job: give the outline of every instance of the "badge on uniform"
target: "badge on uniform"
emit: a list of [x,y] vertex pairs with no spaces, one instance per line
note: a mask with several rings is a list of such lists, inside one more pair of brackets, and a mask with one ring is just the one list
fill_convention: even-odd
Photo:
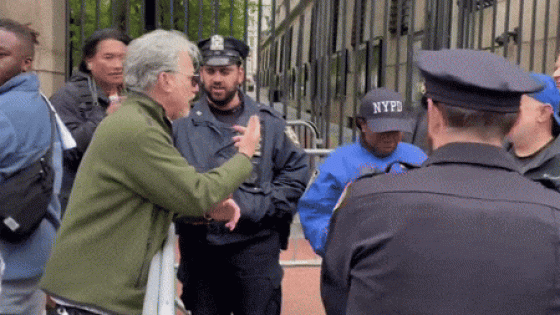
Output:
[[215,35],[211,37],[210,50],[224,50],[224,40],[223,36],[219,35]]
[[261,156],[262,154],[261,152],[262,144],[261,144],[263,140],[262,137],[261,137],[259,141],[256,145],[256,149],[254,155],[255,156]]

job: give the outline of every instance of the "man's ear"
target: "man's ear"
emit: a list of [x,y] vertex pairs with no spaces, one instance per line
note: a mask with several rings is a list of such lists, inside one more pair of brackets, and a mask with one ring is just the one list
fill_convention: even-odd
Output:
[[355,120],[356,125],[358,129],[359,130],[363,133],[365,133],[365,126],[366,122],[363,118],[359,117],[356,117]]
[[543,104],[545,105],[539,107],[539,112],[537,117],[537,121],[539,122],[554,121],[554,112],[553,107],[549,104]]
[[28,72],[32,70],[33,62],[33,61],[32,57],[26,57],[22,60],[21,67],[21,71],[24,72]]
[[427,108],[428,132],[432,137],[441,134],[442,130],[445,128],[445,124],[442,111],[434,104],[432,99],[428,97],[427,102]]
[[240,64],[238,71],[239,69],[240,80],[239,84],[242,84],[245,80],[246,79],[245,76],[245,71],[243,66],[241,65]]
[[158,74],[158,79],[156,83],[157,86],[163,91],[167,92],[171,92],[174,88],[173,80],[174,80],[171,73],[167,72],[162,72]]

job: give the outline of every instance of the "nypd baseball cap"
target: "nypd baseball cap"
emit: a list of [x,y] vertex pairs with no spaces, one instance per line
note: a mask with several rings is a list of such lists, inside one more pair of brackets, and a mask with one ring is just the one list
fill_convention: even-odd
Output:
[[201,41],[197,44],[202,53],[202,64],[209,66],[225,66],[235,64],[239,64],[248,56],[250,49],[245,43],[232,37],[224,37],[220,35],[214,35],[211,37]]
[[362,99],[358,117],[365,119],[370,130],[377,133],[384,132],[393,131],[412,132],[412,121],[404,106],[403,101],[399,93],[385,88],[379,88],[369,91]]
[[531,93],[526,95],[544,104],[548,104],[552,107],[553,111],[553,116],[555,120],[557,126],[560,126],[560,118],[559,114],[560,100],[560,93],[553,78],[545,74],[531,73],[531,77],[543,85],[544,85],[544,89],[538,92]]

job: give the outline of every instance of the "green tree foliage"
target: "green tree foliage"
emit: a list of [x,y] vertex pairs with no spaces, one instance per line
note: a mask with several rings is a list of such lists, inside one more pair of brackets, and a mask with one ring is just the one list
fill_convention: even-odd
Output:
[[[81,59],[81,49],[84,40],[97,29],[112,27],[120,28],[134,39],[146,32],[146,16],[156,17],[156,28],[173,29],[186,33],[189,39],[196,41],[209,37],[213,34],[230,35],[242,40],[244,39],[246,10],[255,13],[258,9],[257,1],[249,0],[246,7],[245,0],[161,0],[157,1],[135,0],[68,0],[70,12],[70,45],[73,68],[77,66]],[[148,3],[152,3],[151,8]],[[153,4],[158,4],[155,8]]]

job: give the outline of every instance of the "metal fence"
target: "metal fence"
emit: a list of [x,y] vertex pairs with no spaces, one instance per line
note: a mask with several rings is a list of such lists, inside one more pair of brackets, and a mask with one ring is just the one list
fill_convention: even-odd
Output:
[[245,66],[258,100],[268,104],[282,103],[284,116],[291,109],[296,110],[296,118],[308,120],[316,124],[322,147],[331,148],[354,140],[356,136],[353,119],[361,96],[371,88],[383,86],[400,91],[410,108],[415,108],[420,96],[420,78],[413,64],[414,54],[420,49],[464,48],[486,50],[502,55],[526,70],[547,73],[551,72],[559,50],[560,6],[558,1],[547,0],[268,0],[67,0],[68,75],[79,60],[81,47],[85,38],[96,29],[107,27],[119,27],[134,38],[154,28],[175,29],[185,32],[193,42],[208,37],[214,33],[233,36],[249,43],[253,51]]
[[289,15],[281,13],[287,1],[280,1],[280,10],[276,6],[276,1],[272,1],[272,12],[280,12],[271,29],[270,34],[260,47],[258,97],[263,101],[284,103],[286,113],[290,107],[298,110],[300,117],[306,114],[311,116],[310,120],[317,125],[319,134],[324,137],[324,147],[333,147],[354,140],[356,136],[353,119],[361,96],[371,88],[384,86],[400,91],[409,107],[415,109],[421,96],[418,88],[421,84],[419,75],[413,64],[414,54],[421,49],[465,48],[489,51],[503,56],[528,71],[551,73],[559,50],[560,16],[559,1],[541,0],[354,0],[302,1],[291,7]]
[[67,13],[66,26],[67,58],[66,76],[69,77],[80,60],[81,52],[85,39],[96,30],[109,27],[121,29],[133,38],[155,29],[176,29],[188,35],[189,39],[196,42],[217,33],[227,36],[232,36],[247,42],[254,41],[256,27],[249,24],[256,19],[258,2],[251,0],[66,0]]

